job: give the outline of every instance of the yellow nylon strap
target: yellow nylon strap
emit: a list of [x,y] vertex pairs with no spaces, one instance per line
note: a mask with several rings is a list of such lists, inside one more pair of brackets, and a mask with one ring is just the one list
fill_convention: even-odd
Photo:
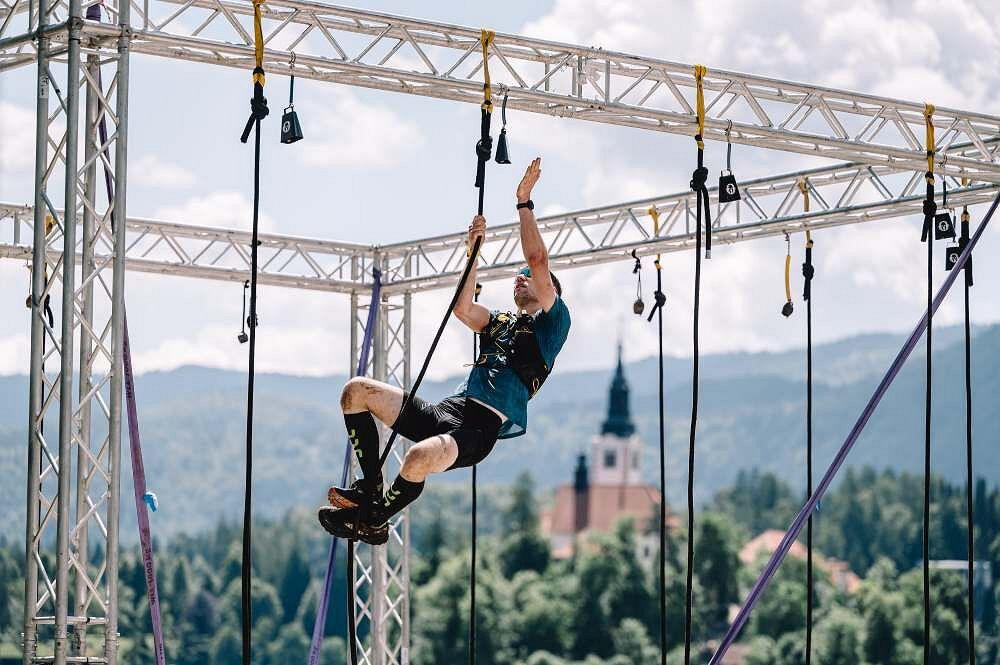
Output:
[[[257,68],[263,68],[264,45],[264,39],[262,25],[262,6],[265,0],[253,0],[254,14],[255,61]],[[264,77],[263,73],[255,73],[253,75],[253,82],[264,86]]]
[[[660,214],[656,206],[651,206],[647,211],[653,221],[654,236],[658,236],[660,227]],[[661,270],[660,261],[661,255],[658,253],[654,263],[657,270]]]
[[791,265],[790,242],[788,234],[785,234],[786,240],[786,248],[787,246],[785,264],[784,279],[786,299],[789,303],[792,301],[790,282],[790,269]]
[[46,215],[45,220],[44,226],[45,230],[45,236],[47,236],[51,233],[55,226],[55,219],[50,215]]
[[[705,108],[703,84],[703,78],[708,74],[708,68],[703,65],[694,65],[694,73],[696,85],[696,107],[697,129],[697,137],[704,137],[705,117]],[[696,138],[699,149],[704,149],[704,143],[703,138]]]
[[925,178],[929,184],[934,184],[933,174],[934,170],[936,144],[935,139],[935,130],[932,117],[935,111],[934,105],[925,102],[924,112],[926,131],[926,142],[925,140],[928,168],[928,174]]
[[495,31],[484,29],[481,30],[481,36],[480,40],[483,58],[484,80],[484,100],[482,106],[483,110],[492,111],[492,96],[491,81],[488,62],[489,58],[488,50],[495,38]]
[[[800,178],[797,182],[797,186],[803,197],[804,212],[808,213],[810,210],[810,200],[808,182],[807,178]],[[805,233],[806,235],[806,247],[812,247],[813,243],[810,230],[806,229]]]

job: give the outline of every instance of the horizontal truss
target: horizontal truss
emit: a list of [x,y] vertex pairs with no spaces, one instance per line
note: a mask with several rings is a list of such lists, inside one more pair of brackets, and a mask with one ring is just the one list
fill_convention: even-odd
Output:
[[[846,164],[741,183],[741,201],[718,205],[716,188],[709,191],[715,211],[713,238],[717,246],[817,229],[920,214],[923,196],[923,176],[867,165]],[[452,286],[465,263],[466,234],[458,233],[385,246],[354,244],[261,233],[259,283],[276,286],[348,293],[370,290],[372,266],[382,266],[384,293],[412,292]],[[694,246],[694,193],[686,191],[665,196],[543,217],[537,222],[549,249],[552,269],[594,265],[625,258],[634,248],[640,255],[684,251]],[[126,264],[131,271],[240,282],[249,278],[250,232],[136,218],[127,219]],[[490,226],[480,254],[479,280],[501,279],[522,263],[517,223]],[[32,207],[0,204],[0,257],[29,260]],[[990,201],[998,186],[984,182],[965,186],[951,181],[948,196],[949,206],[973,205]],[[811,212],[803,213],[799,182],[807,181],[811,195]],[[110,237],[98,242],[97,260],[105,261],[110,251]],[[660,233],[655,236],[649,212],[655,206],[661,217]],[[58,249],[51,250],[52,259],[58,259]]]
[[[269,0],[265,6],[265,71],[333,82],[478,104],[482,98],[482,68],[477,29],[340,7],[307,0]],[[709,68],[704,84],[706,92],[706,138],[732,142],[785,151],[913,171],[926,170],[923,104]],[[544,114],[688,135],[695,133],[693,65],[500,33],[489,51],[493,80],[508,89],[510,108]],[[252,3],[246,0],[148,0],[132,4],[131,52],[251,70],[253,66]],[[934,116],[941,156],[936,171],[972,180],[1000,182],[997,145],[990,142],[1000,135],[1000,117],[939,107]],[[0,69],[30,63],[30,34],[0,39]],[[27,1],[0,0],[0,26],[10,26],[11,18],[27,10]],[[119,33],[114,25],[86,22],[83,30],[86,37],[116,39]],[[65,30],[48,33],[55,44],[65,40]],[[958,144],[971,144],[975,150],[951,155]]]

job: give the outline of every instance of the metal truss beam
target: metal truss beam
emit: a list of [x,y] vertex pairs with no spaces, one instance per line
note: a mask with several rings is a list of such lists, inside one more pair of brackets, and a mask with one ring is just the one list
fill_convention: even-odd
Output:
[[[718,246],[771,236],[920,214],[923,182],[921,175],[858,164],[841,164],[741,183],[742,200],[737,203],[718,205],[716,188],[709,191],[715,209],[714,236]],[[452,286],[465,262],[465,233],[456,233],[403,243],[373,246],[268,234],[261,235],[260,284],[355,294],[370,289],[371,267],[383,265],[384,294],[412,292]],[[665,196],[543,217],[538,220],[554,270],[594,265],[625,258],[633,248],[642,254],[682,251],[693,246],[694,194],[685,191]],[[127,221],[126,259],[129,270],[238,282],[249,278],[249,232],[133,218]],[[521,264],[518,224],[491,225],[481,251],[480,280],[500,279]],[[32,208],[0,203],[0,257],[28,260]],[[989,183],[964,185],[949,178],[949,205],[958,206],[988,202],[998,187]],[[806,180],[812,193],[812,212],[802,214],[798,182]],[[653,234],[649,208],[658,209],[662,223],[659,235]],[[50,249],[53,260],[59,257],[59,249]]]
[[[296,76],[477,104],[481,102],[482,78],[478,29],[346,8],[308,0],[270,0],[265,6],[265,69],[272,74],[290,74],[294,51]],[[926,169],[923,104],[711,68],[706,79],[706,139],[725,140],[728,129],[732,142],[791,152],[917,171]],[[489,54],[494,81],[509,89],[509,107],[544,114],[688,135],[694,135],[694,65],[507,34],[498,34]],[[253,67],[252,3],[246,0],[149,0],[134,4],[131,38],[133,52],[249,70]],[[997,147],[987,143],[1000,134],[1000,117],[941,107],[934,114],[941,157],[936,166],[938,173],[1000,183]],[[86,34],[118,37],[114,26],[87,24]],[[970,142],[977,150],[975,154],[950,155],[953,145]],[[0,68],[19,58],[24,54],[12,52],[0,57]]]

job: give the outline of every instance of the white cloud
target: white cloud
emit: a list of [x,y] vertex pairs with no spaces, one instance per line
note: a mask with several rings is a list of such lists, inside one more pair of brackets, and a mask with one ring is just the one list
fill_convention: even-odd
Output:
[[0,338],[0,375],[27,374],[29,370],[30,346],[30,340],[28,334],[17,334]]
[[11,175],[28,172],[33,168],[34,160],[35,114],[28,109],[6,102],[0,102],[0,135],[3,139],[0,143],[0,174]]
[[179,165],[164,161],[155,155],[148,154],[130,160],[128,176],[131,183],[153,187],[168,189],[181,189],[190,187],[197,181],[190,171]]
[[[154,217],[180,223],[250,230],[252,225],[253,203],[244,193],[223,191],[190,198],[181,204],[161,207],[155,211]],[[262,210],[259,220],[260,231],[274,231],[274,221]]]
[[300,154],[304,162],[312,166],[329,167],[336,166],[366,169],[382,169],[403,165],[426,141],[418,126],[392,110],[362,100],[346,88],[339,87],[333,90],[325,89],[299,106],[307,140],[303,141]]

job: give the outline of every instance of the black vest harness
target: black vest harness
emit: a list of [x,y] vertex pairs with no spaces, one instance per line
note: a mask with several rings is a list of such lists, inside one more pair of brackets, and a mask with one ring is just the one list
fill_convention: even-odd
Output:
[[481,342],[481,352],[474,365],[492,370],[511,368],[529,391],[529,399],[538,392],[551,370],[545,361],[540,348],[536,334],[534,317],[526,313],[516,317],[510,313],[501,312],[495,315],[480,334]]

